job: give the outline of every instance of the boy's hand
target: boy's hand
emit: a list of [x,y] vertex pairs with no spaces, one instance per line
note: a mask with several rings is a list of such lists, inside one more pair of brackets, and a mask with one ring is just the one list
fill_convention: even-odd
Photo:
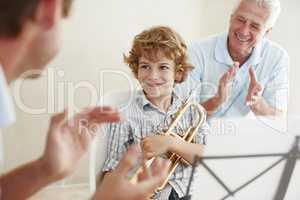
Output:
[[144,138],[142,142],[141,141],[141,146],[145,159],[150,159],[153,157],[155,157],[161,155],[165,153],[169,150],[171,146],[174,142],[174,138],[171,136],[163,135],[165,136],[159,135],[155,135],[157,136],[152,136]]

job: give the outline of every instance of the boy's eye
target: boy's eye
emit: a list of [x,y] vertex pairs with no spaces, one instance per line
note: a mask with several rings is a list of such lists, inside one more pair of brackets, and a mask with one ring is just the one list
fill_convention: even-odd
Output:
[[163,65],[159,67],[163,70],[168,70],[169,68],[169,66],[165,65]]
[[151,67],[149,65],[143,64],[139,66],[141,69],[149,69]]

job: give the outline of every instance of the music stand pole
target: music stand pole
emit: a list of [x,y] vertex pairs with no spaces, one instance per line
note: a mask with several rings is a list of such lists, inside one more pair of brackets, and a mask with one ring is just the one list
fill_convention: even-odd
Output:
[[284,200],[284,198],[288,189],[288,188],[293,172],[294,171],[297,160],[300,160],[300,136],[297,136],[295,140],[295,142],[292,148],[289,153],[285,156],[287,160],[283,170],[279,184],[277,188],[276,193],[273,200]]

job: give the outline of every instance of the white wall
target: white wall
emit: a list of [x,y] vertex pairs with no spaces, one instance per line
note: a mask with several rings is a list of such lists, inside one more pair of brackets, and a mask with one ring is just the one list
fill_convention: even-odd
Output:
[[[200,34],[200,30],[197,25],[200,24],[202,1],[196,0],[183,1],[179,0],[130,0],[126,1],[114,0],[106,1],[100,0],[75,1],[72,19],[64,22],[63,42],[62,51],[58,56],[48,67],[54,70],[54,84],[48,85],[48,81],[46,75],[38,80],[24,82],[21,89],[22,103],[31,108],[42,108],[50,106],[50,111],[58,111],[62,109],[58,102],[62,100],[67,105],[66,94],[62,95],[59,94],[59,89],[63,85],[67,86],[67,82],[72,82],[74,85],[86,80],[96,88],[97,92],[100,90],[99,85],[104,86],[103,90],[99,96],[109,91],[116,90],[129,89],[130,85],[124,76],[112,74],[106,75],[102,83],[99,81],[100,71],[108,69],[121,71],[130,76],[132,75],[123,63],[123,53],[127,53],[131,44],[133,37],[144,29],[154,25],[168,25],[176,29],[187,40],[191,40]],[[44,146],[45,137],[50,114],[46,113],[42,114],[30,114],[23,111],[19,104],[17,107],[17,123],[5,132],[5,160],[4,171],[25,162],[40,155]],[[90,101],[91,93],[85,88],[80,88],[74,96],[75,102],[78,107],[86,106]],[[86,180],[87,168],[85,161],[78,173],[67,182],[77,183]],[[64,76],[59,76],[59,70],[64,70]],[[53,90],[53,94],[48,94]]]
[[[61,109],[57,107],[58,95],[58,87],[71,81],[76,84],[83,80],[87,80],[99,90],[99,84],[104,85],[104,90],[100,95],[106,92],[118,89],[127,89],[131,87],[124,77],[111,74],[105,77],[103,83],[99,83],[99,74],[101,70],[106,69],[120,70],[131,76],[129,71],[122,61],[122,54],[127,52],[135,35],[144,29],[154,25],[168,25],[174,28],[189,42],[222,31],[226,29],[230,10],[233,0],[190,0],[186,1],[178,0],[129,0],[125,1],[115,0],[106,1],[102,0],[86,0],[82,1],[75,1],[74,11],[71,19],[65,22],[62,51],[49,67],[55,70],[55,76],[54,95],[47,96],[47,80],[45,76],[38,80],[25,82],[21,90],[23,102],[35,108],[40,108],[52,102],[54,97],[54,112]],[[17,113],[18,123],[5,132],[5,140],[6,162],[4,168],[6,170],[11,168],[40,155],[43,148],[49,117],[48,113],[35,115],[24,112],[17,106]],[[297,75],[300,71],[300,59],[298,55],[300,29],[296,21],[300,19],[300,2],[295,0],[282,1],[283,11],[280,19],[272,34],[271,38],[283,45],[289,51],[291,58],[291,68],[290,72],[291,82],[291,92],[290,109],[292,114],[300,114],[300,107],[298,103],[300,99],[300,93],[296,93],[296,86],[299,82]],[[90,100],[90,93],[85,89],[80,89],[74,97],[78,106],[83,106],[88,104]],[[84,163],[78,174],[69,181],[78,183],[85,179],[86,167]],[[65,74],[62,78],[57,74],[57,70],[64,70]],[[68,99],[63,99],[65,104]]]

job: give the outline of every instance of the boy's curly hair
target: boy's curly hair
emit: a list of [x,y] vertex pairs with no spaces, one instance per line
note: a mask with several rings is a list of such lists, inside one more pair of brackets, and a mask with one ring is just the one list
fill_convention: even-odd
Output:
[[168,58],[174,60],[175,64],[175,72],[182,72],[183,76],[182,76],[181,80],[175,80],[176,83],[181,83],[187,78],[188,74],[194,67],[188,63],[187,51],[187,47],[184,41],[179,34],[172,30],[171,28],[163,26],[156,26],[144,31],[136,36],[135,37],[133,43],[132,49],[130,51],[128,56],[124,55],[124,62],[129,65],[136,78],[138,71],[139,59],[144,56],[147,60],[156,61],[158,53],[162,53]]

